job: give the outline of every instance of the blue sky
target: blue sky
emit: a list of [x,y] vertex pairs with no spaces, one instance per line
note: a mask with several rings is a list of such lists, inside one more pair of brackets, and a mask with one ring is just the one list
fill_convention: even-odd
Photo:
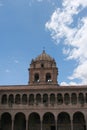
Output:
[[0,85],[11,85],[24,84],[28,84],[28,70],[31,59],[36,57],[37,56],[42,53],[43,48],[45,47],[46,53],[50,55],[54,58],[55,58],[59,71],[58,81],[60,85],[79,84],[87,84],[87,45],[87,1],[85,0],[69,1],[71,0],[16,0],[0,0]]

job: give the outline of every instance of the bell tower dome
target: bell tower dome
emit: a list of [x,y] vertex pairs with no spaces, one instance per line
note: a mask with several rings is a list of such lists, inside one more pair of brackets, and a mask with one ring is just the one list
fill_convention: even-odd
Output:
[[58,67],[57,69],[56,64],[56,63],[54,59],[47,54],[46,53],[44,49],[43,52],[38,56],[34,59],[32,59],[30,66],[29,70],[28,68],[29,72],[29,84],[33,84],[31,85],[36,84],[57,84]]

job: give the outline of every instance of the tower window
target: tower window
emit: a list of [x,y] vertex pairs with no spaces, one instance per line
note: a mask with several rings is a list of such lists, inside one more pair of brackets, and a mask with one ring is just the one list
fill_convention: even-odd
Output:
[[42,62],[41,67],[42,68],[44,68],[44,64]]
[[46,75],[46,82],[51,82],[52,80],[51,79],[51,75],[52,74],[48,73]]
[[39,82],[39,74],[37,72],[34,76],[34,80],[35,82]]

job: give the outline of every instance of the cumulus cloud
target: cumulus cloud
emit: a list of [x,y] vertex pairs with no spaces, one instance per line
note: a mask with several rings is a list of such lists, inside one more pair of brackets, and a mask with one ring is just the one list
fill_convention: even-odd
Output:
[[[53,13],[50,20],[46,23],[46,28],[51,31],[51,36],[56,42],[58,44],[62,43],[62,38],[64,41],[63,45],[68,47],[63,48],[63,53],[67,55],[67,58],[68,60],[73,59],[77,61],[77,65],[75,69],[73,71],[72,75],[70,76],[69,77],[70,80],[79,79],[83,82],[80,83],[85,84],[87,84],[87,35],[87,16],[83,14],[80,15],[80,13],[82,13],[84,9],[87,9],[87,0],[72,0],[74,1],[67,0],[63,0],[62,7],[63,8],[57,8]],[[75,19],[76,17],[76,21]]]
[[18,60],[14,60],[14,63],[18,64],[20,62]]
[[44,0],[37,0],[37,2],[42,2]]
[[3,6],[2,2],[0,0],[0,6]]
[[29,0],[29,4],[31,7],[32,3],[36,2],[40,3],[43,2],[47,2],[54,6],[55,5],[55,1],[53,0]]
[[77,83],[76,82],[72,82],[72,81],[68,83],[64,82],[60,82],[62,83],[60,85],[64,86],[73,85],[77,85]]
[[11,71],[8,69],[6,69],[5,72],[8,73]]

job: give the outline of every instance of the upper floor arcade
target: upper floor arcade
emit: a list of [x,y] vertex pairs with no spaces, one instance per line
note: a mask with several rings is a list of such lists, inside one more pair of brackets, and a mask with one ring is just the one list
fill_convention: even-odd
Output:
[[39,85],[41,86],[30,86],[30,88],[26,86],[20,87],[21,88],[17,87],[15,90],[15,86],[8,88],[10,89],[9,91],[7,87],[2,87],[2,91],[0,93],[0,108],[3,109],[3,108],[6,109],[6,108],[10,109],[10,107],[15,108],[17,109],[19,105],[20,107],[21,105],[20,109],[24,108],[26,105],[26,108],[35,108],[35,109],[39,108],[39,107],[44,109],[45,108],[52,108],[56,109],[61,108],[65,108],[65,109],[69,107],[69,109],[76,108],[87,108],[87,87],[85,86],[80,86],[76,87],[70,86],[71,87],[65,86],[60,86],[62,87],[56,86],[48,86],[48,85],[43,86]]

